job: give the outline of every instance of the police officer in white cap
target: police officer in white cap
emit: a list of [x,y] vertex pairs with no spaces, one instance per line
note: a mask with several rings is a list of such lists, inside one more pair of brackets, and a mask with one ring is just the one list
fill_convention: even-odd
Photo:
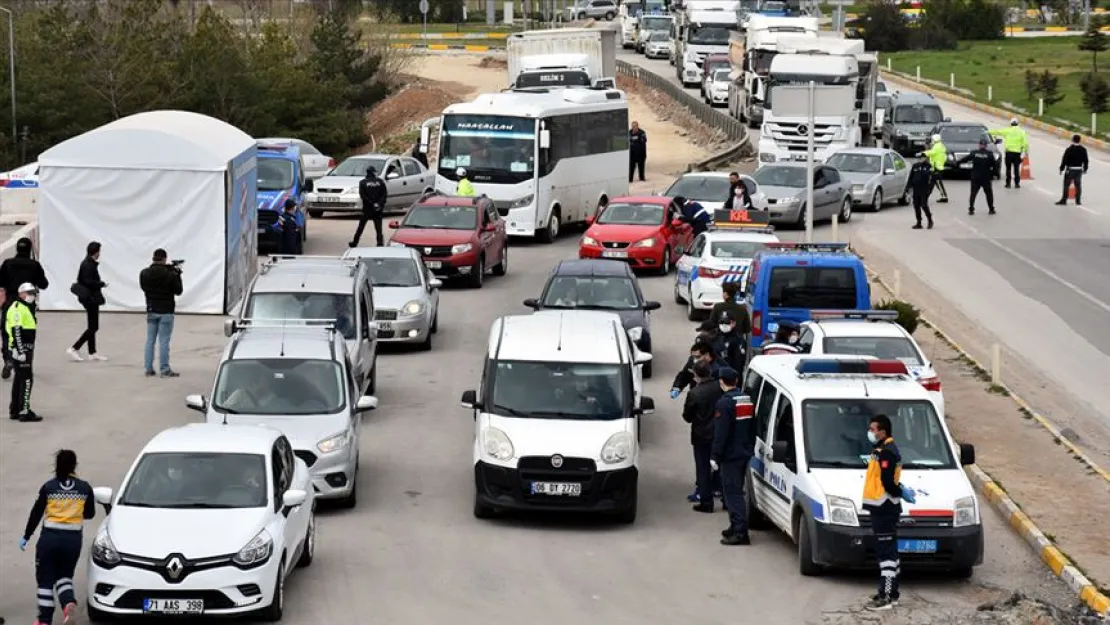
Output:
[[5,315],[3,327],[3,337],[7,344],[14,370],[9,413],[11,419],[23,422],[35,422],[43,419],[30,409],[31,392],[33,385],[33,361],[37,327],[34,305],[38,290],[32,283],[24,283],[18,287],[18,299],[10,304]]

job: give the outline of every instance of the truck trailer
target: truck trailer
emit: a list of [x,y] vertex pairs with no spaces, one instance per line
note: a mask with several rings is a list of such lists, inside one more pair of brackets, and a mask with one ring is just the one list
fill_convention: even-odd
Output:
[[777,44],[779,38],[787,36],[817,39],[819,29],[818,18],[809,17],[775,17],[760,15],[750,15],[745,33],[735,33],[730,36],[728,52],[730,61],[732,82],[729,95],[729,110],[733,117],[746,122],[750,127],[757,128],[763,121],[763,104],[766,78],[769,73],[772,60],[778,51]]
[[709,54],[728,52],[730,33],[738,31],[741,20],[742,3],[738,1],[704,0],[688,0],[675,16],[674,61],[677,79],[685,86],[690,87],[699,84],[702,78],[702,66],[705,56]]
[[615,87],[617,32],[613,30],[586,28],[556,29],[528,31],[511,34],[507,40],[508,68],[508,87],[513,88],[584,87]]

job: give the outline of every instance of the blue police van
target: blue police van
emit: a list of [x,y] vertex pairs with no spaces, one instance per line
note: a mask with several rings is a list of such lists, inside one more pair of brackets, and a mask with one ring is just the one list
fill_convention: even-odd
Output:
[[258,249],[269,248],[277,249],[280,244],[281,231],[279,219],[287,199],[293,199],[297,204],[295,220],[300,228],[302,241],[307,239],[306,214],[304,207],[304,195],[307,189],[304,169],[298,146],[290,143],[259,143],[258,148],[257,181]]
[[752,348],[758,348],[764,340],[772,341],[783,319],[800,324],[811,319],[813,310],[842,309],[871,310],[871,295],[863,260],[849,249],[848,244],[830,243],[798,243],[778,242],[768,244],[753,257],[745,287],[745,304],[750,315],[752,328],[748,344]]

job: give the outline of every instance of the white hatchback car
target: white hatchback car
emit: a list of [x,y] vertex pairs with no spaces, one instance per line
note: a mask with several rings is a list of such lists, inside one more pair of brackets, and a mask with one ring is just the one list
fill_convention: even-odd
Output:
[[[672,198],[681,196],[689,200],[694,200],[710,211],[723,208],[729,194],[730,185],[727,172],[692,172],[681,176],[662,194]],[[741,174],[740,179],[745,188],[755,210],[768,211],[768,202],[765,193],[760,190],[760,185],[750,176]]]
[[813,319],[802,324],[797,345],[803,353],[814,354],[870,356],[883,360],[899,360],[905,364],[910,375],[928,391],[939,415],[945,416],[945,406],[941,382],[935,369],[913,337],[900,325],[894,322],[898,314],[894,311],[875,310],[871,311],[813,311]]
[[315,499],[307,465],[295,455],[287,438],[275,428],[243,425],[192,424],[159,432],[143,449],[125,477],[118,495],[109,488],[94,488],[97,501],[111,508],[94,539],[88,564],[88,618],[95,623],[126,615],[158,615],[208,616],[256,613],[267,621],[279,621],[283,616],[285,580],[293,568],[311,565],[315,548]]

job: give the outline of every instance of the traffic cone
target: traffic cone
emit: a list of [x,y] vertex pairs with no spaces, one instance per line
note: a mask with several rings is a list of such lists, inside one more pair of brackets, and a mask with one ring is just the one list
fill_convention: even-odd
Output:
[[1033,178],[1031,170],[1030,161],[1028,155],[1023,156],[1020,172],[1021,180],[1032,180]]
[[1074,186],[1070,185],[1069,184],[1067,197],[1070,199],[1074,200],[1076,196],[1076,189]]

